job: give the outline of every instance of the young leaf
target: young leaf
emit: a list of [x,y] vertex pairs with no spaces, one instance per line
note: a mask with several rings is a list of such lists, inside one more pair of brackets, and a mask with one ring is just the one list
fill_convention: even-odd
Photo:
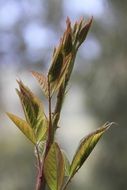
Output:
[[[33,128],[35,128],[36,120],[39,112],[40,106],[40,102],[36,96],[32,93],[30,89],[23,84],[22,81],[17,81],[19,85],[20,90],[17,90],[17,92],[21,101],[21,102],[24,112],[26,119],[26,120],[30,125]],[[43,109],[42,107],[41,109]]]
[[85,40],[91,26],[91,25],[93,18],[93,16],[89,21],[85,22],[83,18],[80,19],[80,21],[75,23],[73,29],[73,36],[75,49],[78,50],[79,47],[84,41]]
[[72,44],[73,46],[72,41],[72,32],[71,23],[69,18],[68,17],[66,21],[67,27],[67,28],[65,32],[64,31],[63,40],[63,48],[65,55],[68,55],[70,52],[71,54],[71,52],[73,48]]
[[21,91],[17,90],[17,92],[21,101],[24,112],[26,119],[27,123],[29,123],[30,127],[33,128],[34,131],[38,141],[42,140],[41,139],[45,133],[47,129],[48,125],[48,120],[44,112],[44,109],[42,104],[38,97],[33,94],[28,87],[27,87],[20,81],[18,81],[19,86],[20,90]]
[[110,122],[108,125],[107,122],[104,126],[91,133],[86,137],[82,140],[74,156],[71,164],[70,173],[70,177],[73,177],[75,174],[80,168],[88,157],[101,137],[103,134],[111,125]]
[[78,40],[79,33],[82,27],[84,20],[82,17],[77,23],[76,21],[73,27],[73,36],[74,40],[74,44],[75,46]]
[[64,160],[65,170],[65,176],[69,176],[70,172],[70,163],[64,151],[62,151],[63,156]]
[[17,116],[10,113],[7,113],[8,116],[15,124],[24,134],[33,144],[36,144],[36,140],[35,135],[32,129],[26,121],[22,119]]
[[62,46],[62,40],[57,48],[55,48],[55,52],[54,50],[52,61],[51,66],[48,73],[48,77],[50,80],[50,82],[54,82],[59,76],[62,68],[63,63],[63,59]]
[[37,139],[37,142],[44,141],[46,140],[48,128],[48,120],[44,118],[45,119],[40,120],[40,125],[38,125],[38,126],[35,130],[34,129],[35,133]]
[[62,153],[57,143],[53,143],[51,147],[45,160],[44,167],[44,173],[47,183],[51,190],[60,190],[62,186],[64,178],[64,161]]
[[48,84],[46,76],[45,76],[41,73],[33,71],[32,70],[32,74],[37,80],[40,85],[40,86],[44,93],[47,98],[48,96]]
[[73,54],[68,54],[70,55],[66,56],[63,62],[63,65],[60,73],[58,78],[54,82],[50,82],[51,91],[51,95],[56,91],[57,91],[62,84],[65,80],[66,76],[69,71],[68,71],[70,63],[71,63],[72,55]]
[[79,46],[83,43],[86,38],[87,35],[92,23],[93,17],[86,23],[82,23],[85,25],[83,26],[82,27],[82,28],[79,33],[78,39],[79,43]]

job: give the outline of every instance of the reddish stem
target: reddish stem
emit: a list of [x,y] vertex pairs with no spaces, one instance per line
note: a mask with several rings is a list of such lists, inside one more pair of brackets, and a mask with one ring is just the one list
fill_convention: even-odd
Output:
[[45,190],[46,182],[44,174],[44,162],[49,150],[51,145],[53,141],[53,136],[52,131],[53,133],[52,126],[52,119],[51,112],[52,114],[51,109],[51,100],[50,87],[50,83],[48,79],[48,90],[49,96],[48,94],[49,109],[49,123],[48,132],[48,136],[47,140],[46,147],[44,155],[43,162],[41,164],[41,169],[39,169],[37,177],[36,186],[36,190]]

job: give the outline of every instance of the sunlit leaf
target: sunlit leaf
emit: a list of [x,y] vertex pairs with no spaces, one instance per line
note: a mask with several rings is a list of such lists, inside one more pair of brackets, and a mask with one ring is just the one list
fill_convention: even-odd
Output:
[[39,141],[44,137],[42,136],[46,134],[45,133],[47,129],[48,125],[48,120],[44,112],[44,109],[42,104],[38,97],[27,87],[20,81],[18,81],[19,86],[20,90],[21,91],[17,90],[17,92],[21,101],[24,112],[26,119],[26,120],[34,131],[35,134],[38,141]]
[[[24,112],[26,119],[26,121],[30,124],[32,128],[35,128],[36,122],[36,120],[38,116],[40,110],[38,109],[43,109],[40,101],[31,91],[31,90],[22,83],[22,81],[18,81],[19,86],[20,90],[17,90],[17,92],[21,101]],[[41,108],[40,106],[41,104]]]
[[[41,162],[43,160],[45,152],[46,143],[45,139],[44,141],[39,141],[41,142],[37,143],[34,149],[34,152],[37,159],[38,159],[38,153],[40,157]],[[38,149],[38,150],[37,151],[37,149]]]
[[48,84],[46,76],[45,76],[41,73],[33,71],[32,72],[33,76],[35,77],[40,85],[41,88],[46,96],[47,98],[48,96]]
[[106,130],[111,126],[110,122],[109,124],[106,124],[102,127],[91,133],[86,137],[82,140],[73,158],[71,165],[70,172],[70,176],[73,176],[80,168],[88,157],[101,137]]
[[26,121],[17,116],[10,113],[7,113],[8,116],[15,124],[24,134],[33,144],[36,144],[36,140],[35,135],[33,131],[33,130]]
[[35,129],[35,134],[38,142],[43,141],[45,141],[47,136],[48,126],[48,120],[44,118],[45,119],[41,120],[41,122],[39,126]]
[[64,177],[64,161],[63,156],[59,147],[57,143],[53,143],[51,147],[45,160],[44,167],[44,172],[47,183],[51,190],[60,190],[62,186]]
[[70,163],[67,157],[67,156],[63,150],[62,152],[64,160],[65,170],[65,176],[69,176],[70,174]]

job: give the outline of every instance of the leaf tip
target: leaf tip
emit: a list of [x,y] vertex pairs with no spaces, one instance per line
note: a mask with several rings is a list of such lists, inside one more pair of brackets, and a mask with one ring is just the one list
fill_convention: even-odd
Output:
[[10,118],[12,117],[10,116],[14,115],[9,112],[5,112],[6,115]]
[[105,125],[107,129],[107,131],[110,127],[115,126],[119,126],[119,124],[115,122],[107,122]]
[[5,113],[9,118],[9,112],[5,112]]

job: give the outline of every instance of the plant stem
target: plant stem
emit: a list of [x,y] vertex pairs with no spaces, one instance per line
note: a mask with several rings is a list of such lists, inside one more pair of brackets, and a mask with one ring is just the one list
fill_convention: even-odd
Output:
[[49,77],[48,79],[48,91],[49,95],[48,95],[49,109],[49,124],[48,135],[48,139],[49,143],[48,141],[49,147],[50,145],[53,141],[53,137],[54,139],[53,135],[52,131],[53,133],[52,122],[52,114],[51,101],[51,95],[50,84]]
[[41,169],[41,161],[39,153],[38,146],[36,144],[35,147],[37,155],[38,168],[39,172]]
[[44,179],[42,174],[39,172],[37,176],[36,189],[37,190],[44,190],[45,188],[45,179]]
[[52,121],[52,117],[51,113],[52,115],[51,106],[51,98],[50,87],[50,83],[48,79],[48,94],[49,92],[48,96],[49,110],[49,120],[48,135],[47,141],[46,143],[46,147],[43,159],[43,161],[41,164],[39,153],[37,146],[36,148],[38,157],[38,161],[39,167],[40,168],[38,173],[36,186],[36,190],[45,190],[46,182],[44,175],[44,162],[49,150],[54,138],[53,136]]
[[[50,147],[54,140],[54,135],[56,127],[57,129],[58,122],[60,118],[61,108],[62,110],[62,104],[63,102],[66,89],[73,67],[76,54],[76,50],[74,54],[73,52],[73,57],[71,61],[71,65],[70,72],[69,72],[65,82],[60,88],[57,97],[57,101],[56,106],[54,112],[54,116],[56,116],[52,123],[52,112],[51,95],[50,82],[48,77],[48,99],[49,119],[48,136],[46,144],[46,147],[43,160],[43,163],[41,163],[41,171],[38,173],[37,180],[36,190],[45,190],[46,183],[44,175],[44,162],[50,148]],[[65,190],[67,186],[71,179],[68,179],[68,180],[64,187],[63,186],[63,190]]]
[[36,144],[36,148],[35,146],[37,152],[37,156],[38,166],[38,171],[36,185],[36,190],[40,190],[45,189],[45,181],[43,171],[42,167],[43,169],[43,161],[42,163],[40,157],[38,147]]

